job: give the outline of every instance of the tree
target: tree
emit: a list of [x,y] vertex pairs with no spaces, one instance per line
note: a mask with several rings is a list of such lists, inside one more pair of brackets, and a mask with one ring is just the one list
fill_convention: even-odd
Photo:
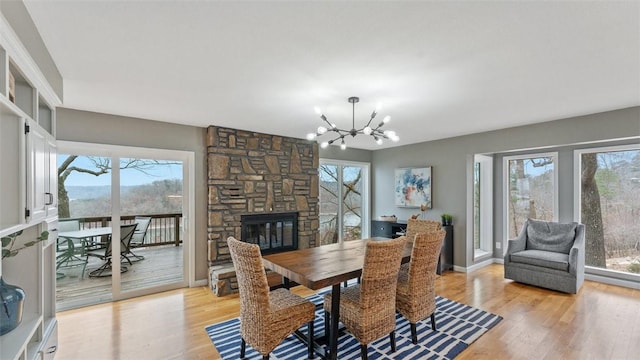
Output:
[[[60,218],[70,218],[70,212],[68,194],[65,187],[65,182],[69,176],[73,171],[99,176],[109,173],[111,169],[111,158],[107,157],[86,157],[92,163],[93,169],[80,167],[71,165],[80,157],[77,155],[70,155],[65,160],[58,168],[58,214]],[[160,165],[180,164],[176,162],[146,159],[121,158],[119,167],[121,170],[126,169],[133,169],[141,172],[145,174],[150,175],[148,171],[154,167]]]
[[606,262],[601,204],[599,191],[595,176],[598,169],[597,153],[583,153],[582,158],[581,190],[582,195],[581,218],[582,223],[585,224],[585,264],[593,266],[606,268]]
[[[320,182],[321,198],[322,205],[331,207],[334,214],[331,218],[323,220],[321,224],[321,228],[330,229],[322,235],[321,242],[324,244],[337,242],[338,234],[336,227],[338,222],[337,215],[337,206],[343,206],[343,216],[350,213],[361,218],[361,193],[359,189],[361,185],[361,179],[362,171],[358,169],[353,179],[347,182],[343,178],[342,186],[343,188],[341,201],[338,201],[338,190],[337,185],[339,182],[337,168],[333,165],[321,165],[319,170],[322,176],[328,179]],[[345,236],[346,240],[360,238],[361,234],[361,227],[353,227]]]

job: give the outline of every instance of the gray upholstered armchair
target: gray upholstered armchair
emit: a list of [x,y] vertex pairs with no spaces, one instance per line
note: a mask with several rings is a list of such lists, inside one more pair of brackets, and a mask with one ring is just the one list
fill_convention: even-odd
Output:
[[568,293],[577,293],[584,281],[585,246],[584,239],[584,225],[575,222],[567,224],[528,219],[518,237],[508,241],[507,253],[504,258],[504,266],[505,278],[524,283]]

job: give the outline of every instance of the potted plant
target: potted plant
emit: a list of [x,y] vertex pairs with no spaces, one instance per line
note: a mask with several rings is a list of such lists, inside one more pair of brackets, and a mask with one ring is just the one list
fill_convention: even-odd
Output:
[[443,226],[447,226],[452,225],[452,219],[453,219],[452,215],[446,213],[441,215],[442,224]]
[[[24,291],[19,287],[5,283],[0,275],[0,298],[2,302],[0,309],[0,336],[5,334],[16,328],[20,323],[22,319],[22,313],[25,295]],[[15,256],[22,250],[36,244],[41,241],[47,240],[49,233],[46,231],[42,232],[35,240],[26,242],[23,246],[14,249],[16,238],[22,234],[22,230],[1,238],[2,248],[2,259]]]

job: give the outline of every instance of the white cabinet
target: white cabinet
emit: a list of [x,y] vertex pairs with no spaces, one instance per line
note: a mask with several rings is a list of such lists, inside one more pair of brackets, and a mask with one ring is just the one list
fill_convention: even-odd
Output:
[[7,283],[21,287],[26,293],[22,321],[17,328],[0,337],[0,360],[22,360],[49,359],[53,357],[57,348],[57,324],[55,316],[55,243],[57,223],[57,176],[55,128],[55,109],[61,102],[4,17],[0,14],[0,168],[2,172],[0,179],[0,237],[22,230],[22,234],[19,238],[21,243],[32,240],[45,230],[50,232],[49,241],[39,243],[21,251],[15,257],[0,259],[0,274]]
[[56,156],[57,150],[55,138],[38,125],[31,121],[28,121],[26,127],[27,145],[27,157],[28,161],[27,166],[27,210],[26,214],[29,222],[38,221],[42,220],[48,217],[57,215],[57,171]]

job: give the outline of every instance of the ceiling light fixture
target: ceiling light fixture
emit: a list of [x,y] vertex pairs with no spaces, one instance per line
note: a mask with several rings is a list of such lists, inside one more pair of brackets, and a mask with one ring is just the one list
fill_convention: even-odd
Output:
[[380,105],[372,113],[366,125],[359,129],[355,129],[355,104],[359,102],[359,97],[349,97],[348,102],[352,104],[353,109],[352,118],[352,130],[346,130],[338,128],[335,124],[328,121],[326,117],[317,106],[314,110],[329,127],[319,126],[315,133],[311,133],[307,134],[307,140],[313,140],[329,132],[335,132],[335,138],[331,140],[322,142],[320,146],[324,149],[338,140],[341,140],[340,147],[344,151],[347,147],[344,138],[348,135],[354,137],[359,134],[370,135],[378,145],[382,144],[384,139],[389,139],[396,142],[400,139],[393,130],[381,130],[382,126],[389,122],[391,118],[387,115],[375,128],[371,127],[371,124],[380,109]]

